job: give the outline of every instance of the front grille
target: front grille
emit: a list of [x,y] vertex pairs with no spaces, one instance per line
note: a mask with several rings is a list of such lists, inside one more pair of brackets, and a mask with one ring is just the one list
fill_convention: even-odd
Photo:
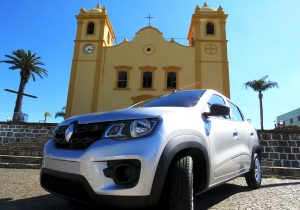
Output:
[[58,148],[67,149],[84,149],[88,147],[93,143],[101,138],[108,125],[110,124],[109,122],[105,122],[103,123],[81,124],[74,124],[74,130],[72,135],[69,141],[67,142],[65,137],[65,133],[68,127],[69,126],[61,126],[56,128],[53,139],[56,147]]
[[44,173],[41,178],[41,185],[48,190],[61,195],[66,196],[73,199],[87,202],[91,202],[91,200],[88,195],[87,191],[82,183],[76,180],[65,179],[47,174]]

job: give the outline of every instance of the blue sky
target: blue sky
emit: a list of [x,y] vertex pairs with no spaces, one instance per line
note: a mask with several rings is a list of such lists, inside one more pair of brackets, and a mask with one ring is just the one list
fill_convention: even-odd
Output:
[[[29,121],[37,121],[42,120],[45,111],[49,111],[53,115],[65,105],[67,95],[76,28],[76,21],[75,16],[82,6],[87,9],[91,9],[98,3],[106,8],[118,42],[122,41],[124,36],[131,40],[137,31],[148,24],[146,17],[150,12],[155,18],[151,21],[152,25],[160,30],[166,38],[186,38],[192,14],[197,4],[204,5],[202,0],[191,0],[187,1],[179,0],[139,0],[94,0],[85,1],[55,0],[48,1],[28,0],[1,0],[0,27],[0,60],[5,59],[4,55],[9,54],[14,50],[22,48],[26,50],[30,49],[41,57],[49,74],[47,78],[39,79],[35,82],[31,81],[27,84],[25,92],[38,96],[38,99],[23,98],[23,112],[29,114]],[[246,90],[243,85],[246,81],[260,78],[265,75],[270,75],[270,80],[278,82],[280,89],[272,89],[264,93],[263,102],[264,106],[265,128],[272,128],[276,116],[300,107],[300,29],[299,25],[300,17],[299,9],[300,5],[300,0],[253,0],[249,1],[241,0],[207,0],[208,5],[217,8],[220,4],[229,15],[227,22],[227,32],[231,93],[231,97],[240,107],[247,118],[251,119],[253,125],[257,128],[259,127],[259,107],[257,94],[250,89]],[[5,121],[7,115],[12,116],[16,95],[3,91],[6,88],[17,90],[19,85],[19,71],[8,71],[8,64],[0,63],[0,121]],[[58,122],[62,120],[51,117],[49,122]],[[185,39],[177,39],[180,43],[187,44]]]

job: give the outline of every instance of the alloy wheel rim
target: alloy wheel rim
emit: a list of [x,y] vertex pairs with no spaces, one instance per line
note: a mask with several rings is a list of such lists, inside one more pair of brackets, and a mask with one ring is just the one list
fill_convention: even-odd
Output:
[[255,161],[255,178],[257,182],[260,182],[261,178],[261,168],[259,158],[256,158]]

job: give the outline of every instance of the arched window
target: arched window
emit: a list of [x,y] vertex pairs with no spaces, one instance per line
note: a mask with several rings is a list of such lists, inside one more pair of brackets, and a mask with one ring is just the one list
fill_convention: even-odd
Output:
[[87,34],[94,34],[94,23],[93,22],[89,22],[87,26]]
[[206,25],[206,34],[210,35],[214,35],[215,34],[215,30],[214,25],[212,22],[208,22]]
[[176,89],[176,72],[168,72],[167,75],[167,89]]

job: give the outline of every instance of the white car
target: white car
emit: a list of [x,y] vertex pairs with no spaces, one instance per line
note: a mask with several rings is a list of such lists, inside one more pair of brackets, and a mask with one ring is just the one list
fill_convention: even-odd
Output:
[[43,164],[41,171],[41,186],[52,193],[71,200],[86,202],[98,202],[108,205],[127,207],[149,207],[158,205],[167,205],[168,209],[185,210],[194,210],[194,196],[199,194],[239,176],[244,175],[248,185],[252,188],[259,188],[261,184],[260,149],[256,131],[244,118],[239,108],[229,99],[214,90],[188,90],[165,95],[129,108],[103,113],[95,113],[69,118],[58,125],[54,132],[53,137],[45,144]]

